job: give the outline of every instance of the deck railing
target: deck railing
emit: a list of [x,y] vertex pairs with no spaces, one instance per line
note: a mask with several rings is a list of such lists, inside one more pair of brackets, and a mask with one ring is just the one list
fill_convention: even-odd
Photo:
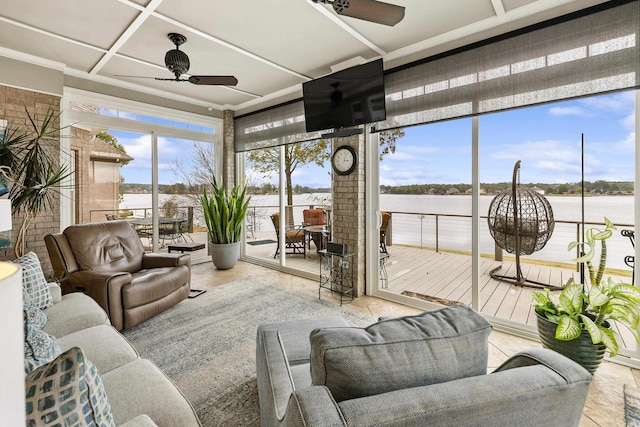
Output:
[[[472,216],[461,214],[422,213],[394,211],[389,211],[391,215],[390,225],[387,232],[387,245],[399,244],[434,249],[437,253],[442,250],[466,253],[471,253],[471,224]],[[580,240],[582,232],[582,225],[580,221],[555,220],[554,231],[550,240],[542,250],[525,258],[563,264],[574,264],[573,260],[579,255],[577,251],[570,253],[566,249],[570,242]],[[625,257],[633,255],[634,249],[628,237],[622,235],[622,230],[633,229],[634,224],[616,224],[617,231],[608,242],[608,268],[624,270],[630,270],[629,266],[625,264]],[[500,261],[503,251],[495,245],[489,231],[486,216],[480,216],[480,250],[483,255],[491,256]],[[585,221],[585,228],[604,228],[604,222],[597,222]]]

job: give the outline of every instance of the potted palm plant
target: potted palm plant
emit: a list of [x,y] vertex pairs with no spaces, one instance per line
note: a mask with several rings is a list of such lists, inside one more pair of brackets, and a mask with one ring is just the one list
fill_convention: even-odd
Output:
[[[604,279],[607,254],[606,241],[612,236],[615,225],[606,217],[604,230],[592,228],[585,231],[584,242],[571,242],[567,249],[572,250],[578,247],[582,254],[575,261],[587,267],[589,284],[574,283],[566,286],[557,297],[552,296],[548,289],[543,292],[533,291],[533,296],[540,338],[543,346],[557,351],[581,364],[593,374],[596,370],[608,349],[612,358],[618,353],[620,346],[620,338],[617,332],[611,327],[613,322],[623,325],[629,329],[639,344],[640,332],[638,328],[640,321],[640,291],[631,284],[617,283],[610,277]],[[596,268],[592,262],[600,246],[599,262]]]
[[219,269],[230,269],[235,265],[239,257],[243,222],[245,218],[250,198],[246,193],[246,186],[243,180],[228,193],[222,187],[213,176],[211,183],[212,191],[210,197],[206,188],[200,198],[201,203],[207,228],[210,251],[214,265]]

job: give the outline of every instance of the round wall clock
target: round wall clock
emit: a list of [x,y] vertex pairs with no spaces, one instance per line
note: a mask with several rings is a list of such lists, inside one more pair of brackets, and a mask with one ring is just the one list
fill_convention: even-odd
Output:
[[357,163],[357,155],[353,147],[346,145],[337,148],[334,153],[332,157],[332,165],[333,169],[337,174],[342,175],[346,175],[351,173],[355,170]]

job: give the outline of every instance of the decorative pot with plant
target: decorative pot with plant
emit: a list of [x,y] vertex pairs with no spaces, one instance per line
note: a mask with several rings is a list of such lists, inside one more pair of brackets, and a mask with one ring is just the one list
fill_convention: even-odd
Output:
[[27,231],[32,223],[40,213],[53,210],[55,206],[55,196],[63,182],[70,174],[68,168],[60,163],[60,138],[59,115],[50,108],[41,119],[25,110],[28,118],[26,126],[9,125],[0,134],[0,182],[8,187],[8,196],[12,203],[12,215],[22,213],[22,221],[19,228],[14,246],[14,256],[19,257],[25,253],[25,239]]
[[[543,346],[557,351],[580,363],[593,374],[604,356],[605,350],[609,350],[611,358],[618,353],[620,346],[620,338],[611,325],[613,321],[630,329],[636,341],[640,344],[640,332],[638,328],[640,321],[640,291],[631,284],[614,282],[612,278],[604,279],[607,255],[606,240],[610,238],[616,226],[606,217],[604,230],[592,228],[585,231],[585,242],[573,242],[569,244],[568,249],[580,248],[582,255],[575,260],[587,268],[589,280],[589,284],[574,283],[566,286],[556,299],[550,292],[533,292],[534,305],[538,320],[538,329]],[[597,267],[591,264],[600,245],[599,263]]]
[[208,232],[210,251],[214,265],[219,269],[230,269],[235,265],[239,257],[243,222],[246,215],[250,197],[246,195],[246,187],[244,180],[227,193],[222,185],[218,185],[216,178],[212,177],[211,185],[213,190],[209,197],[206,187],[200,199]]

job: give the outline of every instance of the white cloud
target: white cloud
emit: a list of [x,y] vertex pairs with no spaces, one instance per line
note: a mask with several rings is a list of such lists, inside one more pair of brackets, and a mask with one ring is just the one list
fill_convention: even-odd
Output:
[[576,107],[551,107],[549,110],[549,114],[556,116],[586,116],[590,114],[583,108],[575,106]]

